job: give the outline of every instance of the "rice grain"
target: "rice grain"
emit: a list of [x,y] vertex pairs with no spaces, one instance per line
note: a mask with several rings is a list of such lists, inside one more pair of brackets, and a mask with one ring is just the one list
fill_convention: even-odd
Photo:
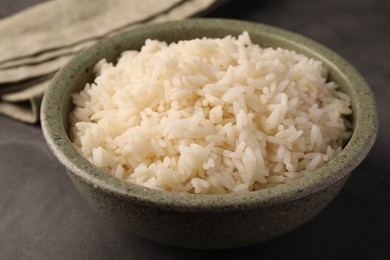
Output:
[[320,62],[295,52],[279,48],[264,48],[252,43],[246,31],[237,37],[227,36],[221,39],[206,38],[181,41],[169,44],[155,40],[147,40],[140,51],[124,51],[115,65],[102,59],[95,67],[96,78],[79,93],[73,94],[74,109],[70,115],[70,136],[76,148],[92,163],[118,178],[151,188],[170,191],[208,194],[237,193],[262,189],[289,182],[310,174],[336,156],[350,136],[349,123],[343,117],[352,113],[350,99],[346,94],[339,91],[336,83],[326,81],[327,70]]

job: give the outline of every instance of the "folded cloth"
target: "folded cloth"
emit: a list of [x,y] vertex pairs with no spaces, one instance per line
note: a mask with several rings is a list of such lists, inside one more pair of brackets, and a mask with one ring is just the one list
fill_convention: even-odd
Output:
[[104,0],[55,0],[45,2],[3,20],[0,26],[0,33],[7,37],[0,37],[0,62],[14,58],[34,54],[45,50],[64,47],[89,39],[103,36],[108,33],[116,29],[139,22],[145,19],[163,12],[181,2],[180,0],[167,0],[161,1],[141,0],[112,0],[108,1]]
[[0,70],[8,69],[18,67],[18,66],[38,64],[61,56],[70,54],[74,54],[83,49],[92,45],[97,40],[88,40],[90,41],[83,42],[73,46],[67,47],[51,50],[45,51],[41,53],[30,56],[16,58],[0,63]]
[[19,91],[9,93],[1,96],[2,100],[0,102],[0,112],[15,119],[29,123],[35,123],[39,121],[39,113],[41,101],[44,93],[50,81],[51,80],[44,80],[39,83],[37,83],[28,88],[23,89]]
[[178,20],[199,15],[227,0],[168,0],[164,1],[144,0],[115,0],[111,1],[99,0],[92,1],[86,0],[52,0],[37,5],[4,19],[0,21],[0,80],[0,113],[28,123],[35,123],[39,121],[39,113],[40,103],[45,90],[48,86],[52,75],[72,58],[79,51],[91,45],[100,39],[137,26],[144,23],[154,23],[172,20]]

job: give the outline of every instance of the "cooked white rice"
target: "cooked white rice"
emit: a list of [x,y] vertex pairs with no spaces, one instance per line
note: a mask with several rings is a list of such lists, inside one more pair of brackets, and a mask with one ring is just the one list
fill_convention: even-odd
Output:
[[295,52],[283,49],[263,48],[251,43],[248,33],[244,32],[237,38],[229,36],[222,39],[197,39],[169,44],[155,40],[147,40],[140,51],[125,51],[115,65],[102,60],[93,68],[97,76],[93,84],[87,84],[81,92],[73,95],[74,109],[70,116],[71,127],[70,132],[72,140],[81,153],[92,163],[118,178],[137,184],[156,189],[180,192],[216,194],[252,191],[290,182],[311,173],[335,157],[351,134],[348,130],[349,126],[343,116],[351,114],[349,96],[338,91],[335,82],[327,82],[327,72],[320,62]]

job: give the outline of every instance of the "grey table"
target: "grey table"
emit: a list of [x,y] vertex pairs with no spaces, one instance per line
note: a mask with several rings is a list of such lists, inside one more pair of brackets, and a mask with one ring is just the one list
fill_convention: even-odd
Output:
[[[162,245],[133,235],[112,223],[89,206],[73,186],[61,166],[50,153],[43,139],[39,125],[27,125],[0,115],[0,259],[193,259],[243,258],[276,259],[390,259],[390,155],[390,123],[388,114],[390,99],[390,1],[383,0],[332,0],[298,1],[288,0],[264,1],[232,1],[212,12],[207,16],[249,20],[278,26],[310,37],[336,51],[352,63],[366,79],[375,93],[379,109],[381,127],[377,141],[370,154],[355,171],[338,197],[321,213],[302,227],[280,238],[254,246],[234,250],[214,251],[201,251],[181,249]],[[37,0],[0,0],[0,17],[4,17],[23,8],[41,2]]]

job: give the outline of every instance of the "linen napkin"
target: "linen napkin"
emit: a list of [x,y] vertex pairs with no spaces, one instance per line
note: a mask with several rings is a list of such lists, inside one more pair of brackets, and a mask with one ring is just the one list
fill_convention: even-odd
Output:
[[39,121],[39,112],[41,99],[53,75],[77,53],[81,50],[93,44],[97,41],[112,34],[138,26],[144,23],[154,23],[172,20],[179,20],[198,15],[226,1],[223,0],[166,0],[162,1],[148,0],[114,0],[110,1],[102,0],[50,0],[42,3],[0,20],[0,72],[0,113],[28,123],[35,123]]

